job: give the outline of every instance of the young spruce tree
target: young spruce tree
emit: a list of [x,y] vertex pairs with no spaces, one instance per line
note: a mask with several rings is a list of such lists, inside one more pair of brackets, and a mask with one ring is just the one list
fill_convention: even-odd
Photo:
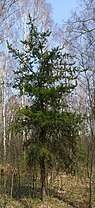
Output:
[[63,53],[63,50],[58,47],[48,47],[48,39],[50,35],[50,31],[43,32],[39,32],[30,16],[29,21],[29,36],[26,40],[21,43],[25,45],[25,51],[21,53],[17,50],[13,49],[11,45],[8,44],[9,49],[15,58],[19,61],[20,65],[19,69],[15,71],[15,82],[14,86],[19,89],[22,94],[23,92],[23,86],[24,88],[25,95],[29,97],[31,105],[21,108],[21,118],[25,118],[19,121],[23,123],[23,127],[27,127],[31,135],[25,143],[26,147],[26,151],[28,156],[28,161],[29,165],[33,166],[38,165],[40,169],[41,195],[42,200],[46,190],[46,167],[50,167],[61,168],[64,170],[71,172],[74,168],[74,164],[76,159],[78,126],[78,118],[73,112],[68,112],[67,95],[74,89],[75,85],[74,85],[76,77],[76,68],[73,62],[72,58],[69,54]]

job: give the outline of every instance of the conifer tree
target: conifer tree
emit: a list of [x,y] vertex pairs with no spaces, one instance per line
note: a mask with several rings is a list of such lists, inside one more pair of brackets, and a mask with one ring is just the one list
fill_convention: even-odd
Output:
[[46,167],[51,168],[54,166],[70,172],[73,170],[75,161],[76,159],[78,127],[78,117],[72,112],[68,112],[68,106],[66,97],[75,87],[75,83],[77,72],[76,68],[71,55],[69,54],[63,53],[63,49],[59,47],[48,47],[48,40],[51,33],[48,31],[40,32],[35,25],[33,20],[29,16],[29,36],[26,40],[21,43],[25,45],[25,51],[21,53],[10,45],[8,44],[9,49],[12,54],[19,62],[19,69],[15,70],[15,74],[14,87],[19,89],[22,95],[23,83],[24,85],[25,94],[30,101],[30,105],[22,108],[20,112],[20,117],[18,122],[22,123],[23,128],[27,128],[30,133],[30,137],[25,142],[26,149],[26,153],[28,157],[28,165],[33,166],[38,165],[40,169],[41,195],[42,200],[46,190]]

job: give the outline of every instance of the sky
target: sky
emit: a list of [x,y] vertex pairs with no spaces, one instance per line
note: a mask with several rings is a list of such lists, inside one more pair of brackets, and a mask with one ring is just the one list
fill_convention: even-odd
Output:
[[64,20],[65,20],[69,18],[71,13],[71,11],[75,11],[77,7],[78,10],[78,4],[79,6],[78,0],[47,0],[48,3],[51,3],[52,7],[52,14],[53,18],[56,23],[61,23],[63,19]]

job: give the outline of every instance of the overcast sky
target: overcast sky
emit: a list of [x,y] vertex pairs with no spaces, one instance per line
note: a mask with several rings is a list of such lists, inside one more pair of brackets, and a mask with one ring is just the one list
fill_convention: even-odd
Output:
[[62,19],[65,20],[69,18],[71,13],[71,11],[75,11],[77,7],[77,10],[79,5],[78,0],[47,0],[48,3],[51,3],[52,7],[53,18],[56,23],[61,23]]

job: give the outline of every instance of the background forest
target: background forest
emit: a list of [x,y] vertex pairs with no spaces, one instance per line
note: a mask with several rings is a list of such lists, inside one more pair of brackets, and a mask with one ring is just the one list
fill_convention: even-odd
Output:
[[24,208],[47,207],[52,208],[56,207],[95,208],[95,47],[95,0],[80,0],[80,6],[79,10],[72,12],[71,16],[67,21],[63,21],[60,25],[56,24],[52,18],[52,9],[51,4],[44,0],[0,0],[0,84],[0,207],[13,207]]

